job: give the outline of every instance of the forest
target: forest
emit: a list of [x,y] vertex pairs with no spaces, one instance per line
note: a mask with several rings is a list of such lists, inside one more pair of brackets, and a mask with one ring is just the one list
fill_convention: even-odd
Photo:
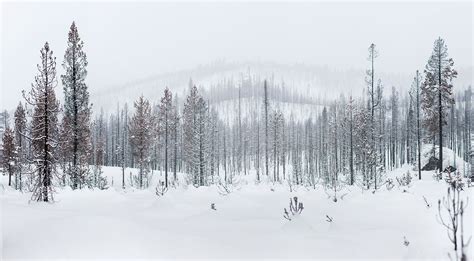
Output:
[[[406,92],[397,86],[384,86],[384,80],[377,77],[378,55],[384,52],[373,43],[367,45],[367,64],[364,91],[360,93],[341,93],[338,98],[315,100],[293,90],[291,84],[255,75],[243,73],[240,80],[205,87],[190,79],[185,97],[179,97],[167,86],[158,101],[142,95],[132,105],[116,100],[116,109],[109,113],[91,103],[88,83],[88,57],[85,51],[88,39],[81,39],[77,25],[72,21],[67,36],[67,49],[60,55],[60,66],[56,61],[57,52],[46,42],[40,49],[36,75],[32,75],[31,88],[22,91],[23,98],[12,112],[4,111],[2,115],[2,195],[23,195],[23,203],[48,202],[53,205],[61,205],[67,198],[60,195],[67,193],[87,195],[91,191],[124,191],[119,193],[151,192],[145,195],[157,204],[186,188],[190,189],[213,188],[223,197],[230,196],[249,186],[258,191],[282,190],[291,195],[289,209],[286,193],[278,217],[283,222],[293,222],[294,216],[309,214],[311,197],[293,196],[302,191],[321,191],[329,204],[344,204],[354,194],[385,198],[386,193],[411,193],[412,183],[432,181],[440,198],[424,199],[428,209],[432,204],[437,214],[430,214],[433,220],[447,209],[449,217],[437,224],[443,232],[442,251],[451,253],[450,257],[457,260],[468,260],[469,229],[463,229],[463,211],[468,209],[465,196],[472,194],[471,182],[474,178],[472,170],[472,86],[453,86],[458,74],[455,64],[448,51],[449,39],[438,38],[425,48],[432,50],[423,67],[413,71],[411,85]],[[305,105],[312,107],[316,113],[309,115],[296,115],[288,112],[282,104]],[[231,114],[219,110],[218,103],[231,100],[234,110]],[[324,213],[325,223],[337,223],[330,214]],[[205,201],[218,213],[219,204]],[[64,68],[64,74],[57,75],[57,66]],[[64,93],[64,99],[58,99],[58,92]],[[409,239],[405,238],[403,243],[409,248]],[[410,256],[417,258],[424,257],[422,253]],[[417,203],[422,210],[425,203]]]

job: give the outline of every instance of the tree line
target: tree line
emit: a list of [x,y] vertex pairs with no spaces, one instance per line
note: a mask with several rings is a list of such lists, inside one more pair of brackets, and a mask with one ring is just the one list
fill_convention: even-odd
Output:
[[[407,93],[401,93],[394,87],[387,90],[377,75],[376,67],[378,51],[374,43],[368,49],[367,87],[360,97],[342,95],[326,105],[317,105],[318,113],[300,121],[277,106],[274,99],[288,102],[290,93],[281,86],[275,87],[273,81],[264,80],[254,87],[261,98],[252,100],[250,114],[241,116],[242,85],[234,87],[239,108],[234,119],[225,121],[210,101],[207,94],[190,81],[186,96],[182,101],[166,87],[160,101],[151,101],[141,95],[129,109],[128,104],[118,105],[115,113],[106,114],[100,109],[93,118],[86,79],[87,75],[87,56],[76,26],[73,21],[68,34],[67,45],[62,64],[65,73],[60,78],[65,98],[60,104],[55,95],[58,79],[56,72],[56,59],[47,41],[41,50],[37,74],[29,92],[23,92],[24,102],[20,102],[14,113],[12,128],[7,123],[3,139],[3,170],[9,177],[9,185],[19,190],[31,191],[33,201],[52,201],[55,187],[69,186],[73,189],[96,187],[105,189],[109,181],[103,175],[102,166],[115,166],[121,169],[120,183],[123,188],[130,186],[141,189],[149,187],[156,170],[165,173],[159,185],[167,188],[179,182],[179,173],[183,173],[186,183],[199,187],[215,184],[231,185],[244,175],[255,175],[255,182],[267,181],[314,187],[318,184],[323,184],[336,194],[342,185],[357,185],[364,189],[375,191],[384,185],[386,172],[405,164],[413,164],[421,180],[421,151],[423,144],[433,144],[433,155],[439,159],[438,169],[443,171],[443,146],[450,148],[467,162],[469,157],[471,129],[471,87],[454,95],[452,81],[457,75],[453,60],[449,58],[445,41],[439,37],[434,43],[433,51],[423,72],[415,71],[412,85]],[[269,96],[269,87],[279,90],[277,96]],[[139,173],[127,175],[127,168],[137,168]]]

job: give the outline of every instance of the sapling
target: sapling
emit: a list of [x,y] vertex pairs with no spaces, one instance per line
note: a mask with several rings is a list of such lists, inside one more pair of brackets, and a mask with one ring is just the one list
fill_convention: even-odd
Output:
[[395,185],[394,184],[393,179],[389,178],[388,178],[385,183],[387,190],[392,190],[390,189],[394,188]]
[[285,208],[284,209],[284,218],[290,221],[292,220],[292,217],[298,216],[303,210],[304,209],[303,204],[302,202],[298,202],[298,198],[296,196],[292,199],[290,198],[289,208],[290,212]]
[[[448,175],[447,181],[449,185],[446,196],[442,200],[438,200],[438,207],[439,221],[447,230],[449,238],[453,245],[457,260],[466,260],[465,255],[465,248],[470,244],[470,238],[464,243],[463,222],[464,209],[465,210],[469,202],[464,202],[461,198],[461,191],[463,191],[464,184],[461,178]],[[443,218],[442,211],[442,207],[448,212]]]
[[155,189],[157,191],[155,192],[157,196],[161,197],[162,196],[168,191],[168,187],[166,185],[165,187],[165,182],[163,181],[159,181],[158,184]]

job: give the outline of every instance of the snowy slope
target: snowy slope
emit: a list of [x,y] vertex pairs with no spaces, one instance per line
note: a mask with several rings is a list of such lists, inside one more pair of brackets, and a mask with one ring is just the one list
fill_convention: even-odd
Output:
[[[305,104],[275,101],[273,99],[270,103],[270,111],[275,110],[282,112],[285,120],[288,121],[292,119],[297,122],[301,122],[310,118],[315,119],[321,112],[325,106],[313,104]],[[212,108],[219,112],[218,116],[226,123],[232,125],[238,118],[238,100],[227,100],[223,101],[217,102],[211,104]],[[263,102],[261,99],[249,98],[241,98],[241,105],[242,121],[246,120],[251,121],[258,118],[262,120],[263,106]]]

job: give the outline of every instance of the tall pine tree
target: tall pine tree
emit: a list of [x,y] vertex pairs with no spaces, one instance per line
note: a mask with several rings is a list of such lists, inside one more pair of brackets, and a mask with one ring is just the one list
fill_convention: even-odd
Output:
[[33,115],[31,135],[30,140],[32,140],[33,150],[33,162],[35,165],[34,175],[35,179],[34,190],[32,196],[32,200],[48,202],[53,200],[52,191],[52,183],[53,175],[56,171],[56,157],[58,126],[58,122],[57,115],[59,111],[59,104],[56,99],[54,89],[57,84],[56,73],[56,59],[53,54],[47,41],[41,51],[41,63],[37,65],[38,74],[35,78],[35,82],[32,84],[32,88],[28,95],[24,91],[23,94],[28,104],[32,105],[34,110]]
[[138,178],[136,179],[136,183],[139,188],[145,188],[148,184],[149,162],[149,155],[152,144],[152,134],[153,118],[151,112],[151,107],[149,101],[142,96],[134,103],[135,113],[132,117],[129,123],[130,142],[132,147],[132,151],[133,155],[138,162],[139,172]]
[[422,107],[426,114],[425,123],[434,140],[435,134],[437,132],[439,149],[439,171],[443,171],[443,126],[447,124],[446,118],[447,116],[447,110],[454,102],[454,98],[452,97],[453,91],[452,79],[457,77],[457,72],[453,67],[454,63],[453,59],[448,57],[448,50],[447,46],[442,38],[438,38],[434,43],[433,51],[425,68],[425,79],[421,87]]
[[89,101],[89,94],[85,79],[87,75],[87,57],[83,49],[84,44],[80,37],[74,21],[69,30],[67,48],[64,57],[63,67],[66,73],[60,76],[63,84],[65,100],[64,104],[63,133],[67,138],[62,145],[66,153],[69,157],[70,167],[66,170],[71,180],[71,185],[73,189],[82,187],[85,181],[85,177],[88,172],[88,162],[91,152],[91,142],[90,119],[91,109]]

